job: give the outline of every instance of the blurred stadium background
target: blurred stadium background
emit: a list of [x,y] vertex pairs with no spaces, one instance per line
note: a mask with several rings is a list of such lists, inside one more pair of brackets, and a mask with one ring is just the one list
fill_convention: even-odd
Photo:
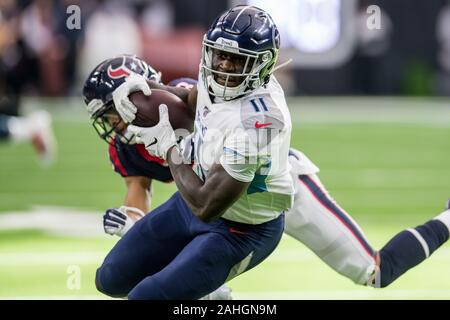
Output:
[[[103,299],[94,286],[94,271],[117,239],[103,234],[101,219],[104,209],[121,205],[125,189],[122,179],[111,170],[105,143],[99,139],[90,124],[80,96],[81,85],[88,72],[103,59],[122,53],[136,53],[163,73],[164,82],[181,76],[197,77],[202,34],[218,13],[239,2],[198,0],[98,1],[0,0],[0,114],[26,115],[38,110],[47,110],[52,116],[58,147],[58,160],[53,166],[45,168],[39,166],[31,144],[1,142],[0,147],[0,299],[22,298]],[[294,124],[292,145],[304,151],[321,169],[321,178],[333,196],[359,223],[374,246],[380,247],[398,231],[418,224],[442,211],[446,199],[450,197],[450,39],[450,2],[442,0],[427,1],[415,0],[366,1],[346,0],[288,0],[281,5],[271,0],[241,0],[240,3],[255,4],[269,11],[281,29],[283,48],[282,62],[292,57],[293,62],[277,74],[288,96]],[[450,299],[450,249],[448,245],[435,253],[432,258],[408,273],[387,289],[377,290],[356,286],[335,273],[301,245],[286,236],[272,256],[257,268],[230,282],[236,299]],[[160,204],[176,189],[174,185],[155,183],[153,206]]]

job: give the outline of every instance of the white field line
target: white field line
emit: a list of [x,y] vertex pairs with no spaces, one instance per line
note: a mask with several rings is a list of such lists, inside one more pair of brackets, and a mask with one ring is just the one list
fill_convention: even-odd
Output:
[[[367,97],[339,97],[289,97],[287,102],[294,123],[352,123],[363,122],[420,124],[425,125],[450,127],[450,98],[418,98],[377,96]],[[78,96],[72,98],[25,98],[23,107],[24,113],[28,113],[37,108],[47,110],[58,120],[67,122],[90,123],[82,101]]]
[[328,98],[294,98],[288,99],[288,103],[291,113],[292,121],[297,124],[306,123],[395,123],[421,125],[436,127],[450,127],[450,100],[446,99],[416,99],[381,97],[368,97],[364,98],[346,97],[330,97]]
[[102,221],[102,213],[93,211],[85,211],[74,208],[50,206],[36,206],[28,211],[19,211],[0,213],[0,230],[29,229],[42,230],[52,234],[64,236],[81,236],[104,237]]
[[[298,248],[293,248],[276,250],[270,255],[266,261],[269,261],[277,263],[296,262],[320,262],[319,258],[311,251],[302,244],[300,242]],[[450,261],[450,247],[445,247],[439,249],[433,254],[431,259],[438,261]]]
[[0,253],[0,267],[38,265],[84,265],[99,264],[105,257],[107,252],[49,252],[45,253],[29,252],[24,252],[22,253]]

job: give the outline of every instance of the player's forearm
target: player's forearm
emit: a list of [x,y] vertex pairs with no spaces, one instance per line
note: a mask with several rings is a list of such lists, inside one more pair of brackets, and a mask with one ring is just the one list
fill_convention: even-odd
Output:
[[150,198],[148,192],[148,191],[143,190],[139,190],[136,192],[132,191],[134,190],[129,190],[125,198],[124,205],[127,206],[137,208],[146,213],[149,211],[150,203]]
[[198,177],[192,169],[190,165],[184,164],[175,164],[171,161],[169,161],[169,166],[171,170],[172,175],[178,189],[187,203],[188,205],[196,216],[203,220],[202,213],[204,210],[204,201],[205,199],[202,190],[203,185],[203,181]]
[[[124,202],[124,206],[132,207],[136,208],[146,213],[150,210],[150,192],[151,180],[144,177],[127,177],[125,181],[127,186],[127,191]],[[138,220],[141,216],[132,216]]]
[[213,194],[210,192],[206,192],[205,183],[199,178],[188,164],[178,164],[178,161],[173,161],[172,157],[170,156],[171,152],[169,152],[168,162],[174,180],[180,193],[194,214],[203,221],[208,222],[220,216],[224,210],[213,208],[210,198]]
[[208,222],[218,218],[247,190],[250,183],[239,181],[230,176],[221,164],[214,164],[209,170],[207,179],[203,181],[195,174],[190,165],[182,164],[181,157],[173,147],[169,151],[167,160],[177,187],[190,208],[197,217],[203,221]]

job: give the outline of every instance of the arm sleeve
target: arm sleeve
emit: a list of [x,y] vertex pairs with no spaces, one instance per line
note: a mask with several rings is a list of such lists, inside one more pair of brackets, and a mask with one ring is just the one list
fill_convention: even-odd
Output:
[[172,175],[168,166],[164,166],[158,158],[153,157],[147,153],[144,146],[136,144],[130,145],[123,144],[119,146],[115,144],[110,144],[109,151],[109,155],[114,171],[121,175],[122,177],[141,176],[164,182],[172,182]]

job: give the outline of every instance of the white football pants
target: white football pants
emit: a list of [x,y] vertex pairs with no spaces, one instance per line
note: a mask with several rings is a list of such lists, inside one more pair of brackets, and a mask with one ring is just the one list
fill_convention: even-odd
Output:
[[292,167],[291,171],[294,181],[296,191],[293,208],[286,213],[285,228],[285,233],[301,242],[310,249],[321,259],[334,270],[358,284],[365,285],[374,273],[376,266],[375,257],[376,253],[369,244],[361,229],[357,224],[330,196],[315,173],[319,170],[304,154],[296,150],[291,150],[289,159]]

